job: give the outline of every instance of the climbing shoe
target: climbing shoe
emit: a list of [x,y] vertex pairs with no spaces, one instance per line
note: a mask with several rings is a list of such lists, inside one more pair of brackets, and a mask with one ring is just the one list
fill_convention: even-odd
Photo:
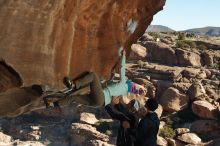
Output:
[[64,85],[68,88],[70,89],[73,88],[73,84],[70,78],[68,77],[64,77],[63,80]]

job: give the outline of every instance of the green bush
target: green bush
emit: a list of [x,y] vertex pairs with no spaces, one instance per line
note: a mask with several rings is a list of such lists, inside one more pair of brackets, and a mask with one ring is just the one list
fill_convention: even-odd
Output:
[[198,46],[199,49],[203,51],[208,49],[208,47],[203,44],[202,44]]
[[176,136],[176,132],[175,131],[171,126],[172,125],[165,124],[165,126],[160,130],[159,135],[163,137],[172,138],[174,138]]
[[148,34],[154,38],[155,41],[157,38],[161,38],[160,37],[159,33],[155,32],[149,32]]
[[190,48],[190,46],[186,43],[183,41],[177,41],[176,46],[176,47],[181,48]]
[[140,68],[143,68],[145,66],[145,62],[141,61],[143,60],[138,60],[137,63]]
[[188,44],[190,47],[191,48],[196,48],[197,46],[195,42],[190,40],[185,40],[184,42]]
[[160,136],[170,138],[174,138],[176,135],[176,133],[174,129],[173,128],[174,121],[169,118],[168,119],[167,117],[166,122],[163,128],[161,130],[160,128],[159,134]]
[[190,40],[183,40],[181,41],[177,41],[176,46],[176,47],[183,48],[197,48],[197,46],[195,42]]
[[185,34],[183,33],[179,33],[178,38],[178,40],[185,40]]

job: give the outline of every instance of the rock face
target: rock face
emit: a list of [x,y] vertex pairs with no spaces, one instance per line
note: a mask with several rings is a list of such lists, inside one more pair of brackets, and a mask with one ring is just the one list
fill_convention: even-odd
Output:
[[177,139],[179,139],[181,141],[191,144],[198,144],[202,141],[201,140],[196,134],[192,133],[186,133],[184,134],[180,136],[179,135]]
[[0,80],[1,78],[0,85],[0,92],[6,91],[6,90],[14,87],[18,87],[22,85],[22,81],[18,73],[14,70],[13,69],[12,67],[8,66],[5,62],[0,60]]
[[199,100],[194,102],[193,101],[192,108],[193,113],[202,118],[213,119],[215,119],[214,114],[215,107],[213,105],[206,101]]
[[208,135],[212,132],[216,130],[220,130],[220,123],[218,121],[210,120],[200,120],[193,122],[191,126],[191,131],[192,131],[198,134],[206,134]]
[[147,55],[146,48],[138,44],[132,44],[131,49],[131,50],[130,54],[129,59],[137,60],[144,59],[146,56]]
[[108,76],[112,67],[118,58],[118,49],[123,46],[127,51],[132,44],[142,35],[151,21],[154,14],[163,8],[164,3],[165,5],[165,0],[135,0],[128,2],[125,0],[122,1],[110,0],[100,2],[91,0],[82,1],[78,0],[54,0],[46,1],[42,0],[36,1],[30,1],[26,0],[22,1],[6,0],[8,1],[0,1],[0,26],[2,31],[0,33],[0,58],[12,67],[19,74],[23,81],[23,85],[38,84],[48,84],[54,86],[59,85],[60,87],[63,76],[68,75],[75,77],[86,71],[94,71],[106,77]]
[[206,96],[206,94],[205,90],[203,86],[200,82],[194,82],[190,87],[188,91],[188,94],[191,100],[193,100],[200,97],[201,98]]
[[175,53],[175,51],[167,45],[162,43],[160,44],[158,44],[154,42],[148,42],[143,45],[147,48],[148,55],[147,53],[147,60],[155,62],[159,62],[164,64],[168,64],[175,65],[177,64],[177,59]]
[[190,130],[186,128],[177,128],[176,131],[177,134],[180,135],[186,133],[188,133]]
[[82,144],[88,145],[88,142],[91,143],[91,140],[100,140],[106,142],[110,141],[108,136],[97,131],[96,132],[96,128],[91,126],[91,125],[82,124],[78,123],[74,123],[73,125],[72,123],[72,132],[71,130],[72,136],[72,145],[84,145]]
[[200,67],[201,65],[201,61],[200,61],[201,59],[199,55],[200,54],[197,54],[193,52],[187,51],[181,49],[177,49],[176,52],[178,59],[178,64],[181,66],[196,66]]
[[18,146],[23,146],[27,145],[32,146],[45,146],[45,145],[39,142],[35,141],[25,141],[25,142],[17,140],[17,142],[15,139],[14,141],[12,137],[5,134],[1,132],[0,133],[0,145],[3,146],[15,145]]
[[189,97],[183,94],[179,93],[180,92],[176,89],[172,87],[171,87],[167,89],[162,96],[160,100],[160,102],[163,107],[165,111],[176,112],[182,109],[187,106],[189,101]]

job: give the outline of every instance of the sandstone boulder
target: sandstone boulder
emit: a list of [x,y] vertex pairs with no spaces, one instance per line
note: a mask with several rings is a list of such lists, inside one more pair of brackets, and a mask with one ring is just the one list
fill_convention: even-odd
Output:
[[18,73],[10,66],[3,61],[1,60],[1,56],[0,58],[0,80],[1,78],[0,85],[0,92],[3,92],[7,90],[8,89],[21,86],[22,84],[22,80]]
[[20,1],[8,0],[6,1],[1,1],[0,10],[0,17],[1,27],[0,38],[0,59],[4,59],[6,63],[11,65],[21,78],[25,87],[34,84],[47,84],[54,87],[58,86],[63,87],[62,78],[67,75],[74,77],[80,75],[86,71],[93,71],[107,78],[110,74],[111,69],[118,59],[118,50],[122,47],[129,51],[131,45],[136,42],[139,37],[143,34],[151,21],[154,14],[163,8],[165,0],[134,0],[129,2],[125,1],[115,1],[113,0],[100,2],[91,0],[84,1],[70,0],[56,0],[48,1],[40,0],[36,3],[35,1]]
[[177,134],[180,135],[187,133],[190,131],[188,128],[177,128],[176,131]]
[[178,83],[173,83],[173,85],[172,86],[180,91],[180,92],[185,93],[186,93],[191,85],[191,83],[187,83],[177,82]]
[[178,136],[177,139],[186,143],[191,144],[196,144],[194,145],[201,143],[201,139],[195,134],[193,133],[185,133],[185,134]]
[[184,108],[188,105],[189,99],[190,98],[186,95],[182,94],[176,89],[172,87],[171,87],[167,89],[164,93],[160,99],[160,103],[163,107],[165,111],[174,112],[176,112]]
[[175,54],[175,52],[172,48],[167,45],[163,43],[147,42],[143,45],[146,47],[148,53],[147,54],[147,60],[154,62],[157,62],[163,64],[176,65],[177,63],[177,58]]
[[158,108],[154,111],[157,113],[157,114],[160,119],[161,116],[163,111],[163,107],[159,104]]
[[109,144],[109,143],[101,141],[102,140],[91,140],[87,142],[86,145],[87,146],[115,146],[113,144]]
[[77,123],[73,123],[72,125],[71,134],[71,139],[72,145],[82,145],[87,144],[85,143],[91,140],[99,140],[105,142],[109,142],[109,136],[108,136],[97,131],[95,127],[93,127],[90,125]]
[[5,143],[11,143],[13,139],[12,137],[5,134],[1,132],[0,133],[0,142]]
[[198,120],[194,122],[193,122],[190,128],[192,132],[199,134],[204,134],[208,135],[212,132],[218,130],[220,130],[220,123],[218,121],[212,120]]
[[168,144],[168,142],[166,141],[167,140],[160,136],[157,136],[157,145],[160,146],[167,146]]
[[172,146],[176,146],[175,140],[171,138],[166,138],[166,139],[168,143],[168,145]]
[[204,88],[202,84],[200,83],[202,82],[196,81],[198,82],[194,82],[189,88],[187,92],[187,93],[191,100],[194,100],[198,98],[202,98],[206,97],[206,93]]
[[198,73],[199,73],[200,69],[190,68],[186,68],[183,72],[183,76],[187,78],[187,79],[194,78],[195,78]]
[[201,66],[201,62],[200,59],[201,61],[200,55],[193,52],[188,51],[180,49],[176,49],[176,53],[178,61],[178,65],[183,66],[190,66],[199,67]]
[[192,68],[187,68],[183,71],[184,77],[187,77],[185,78],[189,79],[193,78],[194,80],[194,78],[203,79],[207,78],[206,71],[204,70]]
[[198,100],[199,101],[194,101],[192,105],[192,110],[194,114],[202,118],[211,119],[215,119],[214,114],[214,110],[216,109],[213,105],[206,101]]
[[85,113],[81,113],[80,116],[80,122],[81,122],[88,124],[92,124],[90,125],[97,123],[95,122],[99,122],[98,121],[94,114],[90,113],[83,112]]
[[170,87],[172,87],[173,83],[168,81],[158,80],[152,80],[153,84],[156,85],[156,97],[161,98],[165,91]]
[[[12,117],[17,116],[23,113],[28,113],[34,110],[42,108],[42,109],[45,108],[45,105],[41,97],[40,98],[41,94],[36,90],[30,87],[23,87],[21,88],[14,88],[10,89],[5,92],[0,93],[0,116],[7,116]],[[33,103],[29,104],[31,100],[31,102]],[[16,99],[20,98],[19,99],[19,100]],[[30,105],[27,105],[28,104]],[[11,108],[8,108],[9,107]]]
[[211,66],[213,66],[214,63],[213,56],[210,52],[205,51],[202,55],[202,57],[204,65]]
[[154,41],[154,38],[146,32],[139,38],[139,41],[143,42],[148,41]]
[[1,132],[0,133],[0,145],[3,146],[13,146],[11,145],[15,146],[13,145],[20,146],[46,146],[40,142],[36,141],[27,141],[13,140],[13,139],[12,137],[5,134]]
[[12,143],[12,145],[21,146],[45,146],[45,144],[40,143],[42,142],[34,141],[16,141]]
[[145,58],[147,55],[146,48],[142,46],[139,44],[132,44],[131,49],[130,55],[129,58],[131,60],[141,60],[145,59]]

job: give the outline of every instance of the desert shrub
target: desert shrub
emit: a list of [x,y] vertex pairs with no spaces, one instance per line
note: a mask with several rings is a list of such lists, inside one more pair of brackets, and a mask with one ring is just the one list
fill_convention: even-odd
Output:
[[176,46],[176,47],[181,48],[190,48],[190,46],[186,43],[183,41],[177,41]]
[[219,69],[220,67],[218,64],[213,64],[212,68],[213,67],[215,69]]
[[159,33],[155,32],[149,32],[148,34],[154,38],[155,41],[157,38],[161,38],[160,37]]
[[138,60],[137,63],[140,68],[143,68],[145,64],[146,63],[141,60]]
[[176,135],[176,133],[172,126],[173,122],[170,120],[168,120],[162,129],[159,131],[159,135],[163,137],[172,138],[174,138]]
[[185,40],[184,42],[188,44],[190,47],[191,48],[196,48],[197,46],[195,42],[190,40]]
[[203,51],[208,49],[208,47],[203,44],[202,44],[198,46],[199,49]]
[[177,41],[176,46],[176,47],[183,48],[196,48],[197,46],[195,42],[190,40],[180,40],[182,41]]
[[178,40],[185,40],[185,34],[183,33],[179,33],[178,36]]

